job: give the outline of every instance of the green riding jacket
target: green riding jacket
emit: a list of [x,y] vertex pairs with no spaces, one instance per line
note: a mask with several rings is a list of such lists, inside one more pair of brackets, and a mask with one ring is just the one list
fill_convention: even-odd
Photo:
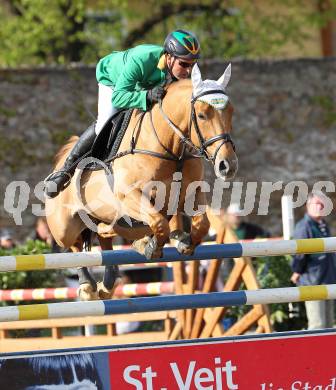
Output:
[[113,86],[112,105],[117,108],[139,108],[143,110],[147,110],[146,94],[148,90],[164,82],[165,81],[167,72],[165,68],[164,53],[163,47],[155,45],[143,44],[125,51],[114,52],[102,58],[98,63],[96,69],[96,77],[98,82],[108,86]]

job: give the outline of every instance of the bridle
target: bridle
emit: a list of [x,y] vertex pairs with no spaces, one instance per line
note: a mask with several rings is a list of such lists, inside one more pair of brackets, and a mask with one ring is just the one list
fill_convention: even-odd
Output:
[[[231,144],[234,151],[235,151],[235,145],[229,133],[225,133],[214,136],[208,139],[204,139],[199,127],[196,114],[195,107],[195,103],[200,97],[211,94],[226,94],[221,90],[208,90],[196,96],[192,96],[191,101],[191,114],[188,129],[188,137],[185,136],[180,129],[178,129],[165,113],[162,107],[162,101],[159,102],[159,106],[162,114],[164,118],[169,125],[178,136],[181,140],[184,146],[181,155],[184,155],[186,147],[187,145],[194,150],[197,154],[191,154],[192,157],[200,158],[200,157],[204,158],[209,161],[214,162],[220,149],[224,144],[229,143]],[[209,155],[207,148],[211,145],[219,140],[223,140],[216,149],[214,155]],[[193,124],[199,141],[200,146],[195,145],[191,139],[191,133]]]

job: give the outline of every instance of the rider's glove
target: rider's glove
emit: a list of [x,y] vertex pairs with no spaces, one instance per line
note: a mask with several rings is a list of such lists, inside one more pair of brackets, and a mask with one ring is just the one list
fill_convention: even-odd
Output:
[[154,87],[154,88],[147,91],[147,103],[149,107],[150,107],[156,103],[163,98],[166,93],[166,92],[163,86],[156,86],[158,87]]

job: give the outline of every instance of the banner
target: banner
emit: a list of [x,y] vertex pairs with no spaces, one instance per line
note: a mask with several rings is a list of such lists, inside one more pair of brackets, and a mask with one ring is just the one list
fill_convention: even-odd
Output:
[[243,336],[229,338],[157,343],[149,345],[116,346],[58,351],[5,354],[0,355],[0,389],[21,390],[64,390],[110,390],[224,390],[228,389],[253,390],[336,390],[336,365],[333,358],[336,350],[336,332],[331,331],[295,332],[282,334]]
[[257,390],[336,390],[336,364],[335,360],[336,342],[336,334],[323,334],[287,337],[277,336],[266,338],[242,339],[238,337],[236,340],[180,345],[162,346],[158,348],[143,348],[110,352],[110,359],[111,384],[113,389],[156,390],[168,389],[173,390],[224,390],[228,389]]

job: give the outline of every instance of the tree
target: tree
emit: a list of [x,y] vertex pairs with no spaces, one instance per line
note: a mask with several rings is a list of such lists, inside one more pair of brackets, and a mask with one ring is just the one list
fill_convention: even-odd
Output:
[[85,19],[84,21],[85,6],[85,0],[55,0],[51,2],[43,0],[2,0],[3,6],[0,11],[0,16],[2,20],[0,29],[1,41],[0,45],[1,57],[1,62],[7,65],[12,66],[23,64],[60,63],[78,61],[82,58],[80,54],[84,47],[83,34]]
[[230,58],[239,56],[247,58],[278,56],[283,55],[282,50],[288,42],[300,48],[309,36],[309,32],[326,26],[336,15],[336,0],[285,0],[281,2],[274,0],[252,2],[248,0],[235,1],[205,0],[148,0],[144,3],[136,0],[12,0],[0,0],[0,65],[15,66],[23,64],[31,65],[56,63],[60,64],[78,61],[96,63],[98,58],[113,50],[119,50],[144,42],[161,44],[164,37],[170,30],[182,26],[195,32],[200,38],[203,56],[207,58],[220,57]]

